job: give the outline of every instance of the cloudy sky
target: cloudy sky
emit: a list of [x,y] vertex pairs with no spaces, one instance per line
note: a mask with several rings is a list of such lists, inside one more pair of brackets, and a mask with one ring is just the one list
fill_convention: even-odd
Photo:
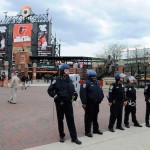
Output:
[[97,52],[105,46],[110,43],[114,43],[118,42],[126,44],[130,47],[137,45],[146,45],[150,44],[150,0],[74,0],[41,0],[0,0],[0,19],[4,18],[4,12],[8,12],[8,16],[15,15],[20,11],[21,7],[25,5],[29,5],[32,9],[34,13],[38,14],[42,13],[46,13],[46,11],[49,7],[49,16],[52,17],[53,27],[52,26],[53,36],[56,32],[58,42],[61,41],[61,56],[95,56]]

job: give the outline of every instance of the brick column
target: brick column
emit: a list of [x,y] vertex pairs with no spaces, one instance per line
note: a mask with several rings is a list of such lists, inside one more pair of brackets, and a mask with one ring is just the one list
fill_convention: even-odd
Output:
[[93,62],[92,65],[92,69],[95,71],[97,71],[98,64],[95,62]]
[[25,72],[25,63],[20,63],[21,69],[20,70],[21,72]]
[[37,64],[35,63],[33,63],[33,70],[32,74],[33,72],[33,78],[32,76],[33,83],[36,79],[36,72]]
[[28,64],[25,64],[25,75],[28,75]]
[[74,63],[73,66],[73,74],[77,74],[78,63]]
[[[5,76],[7,77],[3,79],[2,84],[3,87],[8,87],[8,76]],[[4,69],[8,74],[8,69],[9,63],[10,62],[6,61],[4,63]]]
[[4,63],[4,70],[7,70],[8,72],[8,67],[9,63],[10,62],[6,61]]
[[18,73],[21,73],[21,65],[18,65]]
[[122,73],[124,68],[124,62],[125,61],[121,60],[117,63],[119,64],[118,69],[118,73]]

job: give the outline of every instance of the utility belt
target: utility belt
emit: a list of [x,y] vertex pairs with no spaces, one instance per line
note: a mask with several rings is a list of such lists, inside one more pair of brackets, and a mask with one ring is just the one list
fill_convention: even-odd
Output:
[[135,106],[136,104],[137,103],[133,102],[130,100],[129,102],[128,100],[128,105],[131,106]]
[[113,102],[114,105],[115,103],[118,104],[123,104],[123,101],[120,101],[116,99],[114,99]]

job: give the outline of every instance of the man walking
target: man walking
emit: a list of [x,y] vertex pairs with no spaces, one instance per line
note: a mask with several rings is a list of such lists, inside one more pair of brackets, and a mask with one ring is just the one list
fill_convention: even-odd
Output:
[[20,81],[18,77],[17,76],[16,69],[15,71],[14,69],[13,74],[10,85],[11,87],[11,96],[9,100],[7,101],[12,104],[16,104],[16,97],[17,89],[19,85]]

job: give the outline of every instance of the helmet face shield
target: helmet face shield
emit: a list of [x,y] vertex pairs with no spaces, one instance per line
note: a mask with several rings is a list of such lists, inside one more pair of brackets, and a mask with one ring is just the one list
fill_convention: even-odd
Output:
[[96,77],[97,75],[97,73],[93,70],[89,70],[87,74],[89,77]]
[[115,76],[115,80],[118,81],[123,81],[126,76],[125,74],[121,73],[116,75]]
[[132,76],[128,76],[127,78],[127,82],[134,83],[134,82],[136,79]]
[[121,73],[119,74],[120,78],[125,78],[127,76],[125,74]]
[[60,70],[63,71],[65,69],[70,69],[70,66],[68,64],[64,64],[60,66]]
[[64,73],[67,75],[71,74],[70,73],[70,69],[64,69]]

